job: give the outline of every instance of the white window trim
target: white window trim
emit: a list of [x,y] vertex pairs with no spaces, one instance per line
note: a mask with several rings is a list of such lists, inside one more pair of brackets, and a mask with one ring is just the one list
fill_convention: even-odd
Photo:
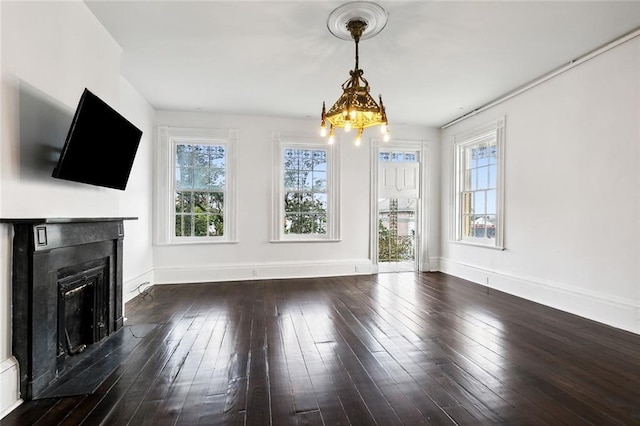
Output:
[[[158,143],[156,149],[154,216],[154,244],[158,245],[181,244],[237,243],[237,214],[236,201],[237,197],[236,184],[237,180],[236,149],[238,134],[237,130],[231,129],[213,129],[181,128],[165,126],[159,126],[157,130]],[[224,145],[226,158],[224,216],[224,235],[208,237],[175,237],[174,201],[175,165],[175,149],[176,143],[195,143],[202,143]]]
[[[451,180],[452,184],[451,203],[451,215],[450,238],[451,242],[495,249],[504,250],[504,193],[505,189],[504,180],[505,138],[505,115],[498,119],[469,131],[456,135],[451,139],[452,145],[452,160]],[[492,139],[496,139],[497,153],[497,177],[496,190],[497,194],[496,211],[496,235],[495,239],[463,236],[461,219],[462,209],[460,194],[462,187],[462,153],[465,146],[476,143],[484,139]]]
[[[319,138],[297,137],[283,137],[278,133],[273,133],[273,165],[272,188],[272,219],[271,242],[276,243],[301,242],[335,242],[340,241],[340,178],[339,144],[328,145],[325,141]],[[325,149],[327,153],[327,233],[323,235],[314,234],[310,235],[296,234],[285,234],[282,228],[284,217],[284,212],[282,200],[284,199],[283,156],[285,148],[304,149]]]

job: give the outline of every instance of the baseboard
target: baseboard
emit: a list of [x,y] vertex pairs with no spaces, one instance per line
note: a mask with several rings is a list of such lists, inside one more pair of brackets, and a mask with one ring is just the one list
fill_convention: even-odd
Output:
[[367,275],[372,273],[372,262],[368,259],[355,259],[353,260],[344,260],[313,262],[278,262],[254,264],[234,264],[210,266],[166,267],[157,267],[154,271],[154,284],[232,281],[273,279],[298,278],[356,275]]
[[474,265],[466,264],[448,259],[440,258],[438,264],[441,272],[456,276],[487,287],[491,288],[586,318],[634,333],[640,334],[640,300],[625,299],[554,282],[498,272]]
[[19,394],[19,367],[17,361],[13,356],[0,363],[0,388],[3,392],[0,392],[0,420],[23,402]]

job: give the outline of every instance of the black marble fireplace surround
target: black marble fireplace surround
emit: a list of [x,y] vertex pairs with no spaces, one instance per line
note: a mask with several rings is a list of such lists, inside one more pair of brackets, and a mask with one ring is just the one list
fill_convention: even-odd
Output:
[[13,223],[12,278],[12,341],[13,353],[19,363],[21,396],[24,401],[46,396],[48,390],[70,365],[77,364],[77,359],[82,356],[85,348],[104,340],[123,326],[122,300],[122,271],[123,221],[137,218],[40,218],[0,219],[0,223]]

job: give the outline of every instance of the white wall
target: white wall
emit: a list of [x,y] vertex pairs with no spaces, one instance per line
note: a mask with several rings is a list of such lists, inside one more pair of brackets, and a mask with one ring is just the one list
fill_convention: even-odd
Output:
[[[271,236],[273,132],[279,132],[282,137],[294,136],[312,138],[317,136],[318,120],[302,119],[288,119],[231,115],[161,111],[156,113],[156,124],[163,126],[222,129],[237,129],[239,133],[237,152],[238,178],[238,244],[154,246],[155,279],[157,283],[208,281],[294,277],[369,273],[371,269],[369,250],[369,218],[370,158],[368,137],[378,137],[374,130],[365,130],[365,139],[360,147],[355,147],[347,135],[340,141],[341,157],[341,219],[342,239],[338,242],[270,243]],[[392,130],[395,139],[427,141],[435,156],[435,163],[439,155],[437,131],[423,127],[394,126]],[[439,239],[430,237],[430,252],[437,253]],[[438,193],[438,182],[435,174],[432,191]],[[437,215],[437,197],[433,209]]]
[[[0,10],[2,42],[0,100],[0,217],[79,217],[136,216],[141,219],[125,223],[124,281],[128,290],[152,278],[152,253],[150,245],[151,147],[153,140],[153,109],[120,76],[120,48],[81,1],[62,2],[0,2]],[[126,192],[57,180],[50,177],[56,157],[55,149],[61,147],[75,108],[85,86],[123,114],[144,132]],[[11,225],[0,225],[0,389],[0,418],[19,402],[16,362],[11,355]]]
[[[640,334],[640,40],[634,39],[509,100],[443,131],[442,164],[442,212],[443,234],[441,270],[482,284]],[[451,137],[497,118],[506,115],[505,220],[505,252],[456,244],[449,241],[452,167]]]

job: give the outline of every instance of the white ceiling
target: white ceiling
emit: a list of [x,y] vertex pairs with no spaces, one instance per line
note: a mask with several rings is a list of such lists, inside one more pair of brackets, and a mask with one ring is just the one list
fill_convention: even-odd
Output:
[[[354,64],[354,43],[336,38],[327,30],[326,21],[331,11],[346,2],[334,1],[138,1],[86,0],[89,8],[123,48],[122,74],[156,109],[263,115],[287,117],[319,117],[323,100],[330,106],[341,93],[340,85],[347,79]],[[549,1],[378,1],[389,14],[387,26],[379,35],[360,42],[360,65],[371,86],[372,95],[382,94],[391,126],[399,123],[440,126],[534,79],[640,27],[640,1]]]

